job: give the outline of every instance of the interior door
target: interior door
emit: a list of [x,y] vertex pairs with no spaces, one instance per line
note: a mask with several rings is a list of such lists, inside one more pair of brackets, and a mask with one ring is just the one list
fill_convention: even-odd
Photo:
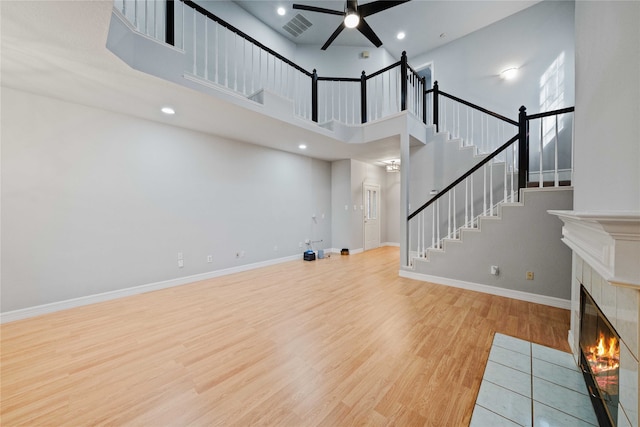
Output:
[[378,185],[365,183],[363,186],[363,195],[364,199],[363,203],[364,207],[364,250],[374,249],[380,246],[380,186]]

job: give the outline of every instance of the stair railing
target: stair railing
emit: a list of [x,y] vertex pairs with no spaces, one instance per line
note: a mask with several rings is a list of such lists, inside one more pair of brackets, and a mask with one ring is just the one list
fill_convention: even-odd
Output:
[[512,133],[512,126],[517,127],[519,122],[489,110],[440,90],[437,80],[431,89],[426,91],[426,95],[431,97],[429,103],[432,107],[432,119],[437,131],[449,132],[452,138],[461,138],[463,146],[476,146],[479,153],[491,153],[506,139],[507,135]]
[[[518,125],[518,133],[487,156],[408,216],[408,256],[407,265],[412,265],[413,258],[426,258],[429,249],[442,249],[444,239],[458,239],[462,228],[476,228],[480,217],[497,216],[499,204],[520,201],[520,189],[533,185],[541,187],[570,185],[572,180],[573,148],[572,114],[575,107],[571,107],[530,115],[526,115],[526,109],[523,105],[520,110],[518,123],[507,118],[508,123]],[[537,165],[537,181],[531,182],[530,161],[530,155]],[[534,137],[534,144],[531,144],[531,122],[536,123]],[[529,149],[531,145],[539,147],[537,152]],[[435,85],[434,97],[443,93],[437,93],[437,85]],[[568,165],[566,169],[560,168],[564,164]],[[434,101],[434,109],[439,104]],[[539,139],[535,139],[535,135],[539,135]]]
[[408,216],[408,265],[412,265],[413,258],[426,258],[428,249],[442,249],[444,239],[458,239],[461,228],[476,228],[478,216],[496,216],[498,212],[497,206],[501,203],[517,201],[518,186],[517,177],[517,154],[520,135],[516,134],[492,153],[487,156]]

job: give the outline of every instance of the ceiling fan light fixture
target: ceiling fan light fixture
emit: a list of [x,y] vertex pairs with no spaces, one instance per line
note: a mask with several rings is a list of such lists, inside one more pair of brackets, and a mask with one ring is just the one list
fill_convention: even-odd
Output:
[[346,14],[344,19],[344,23],[347,28],[356,28],[358,25],[360,21],[360,17],[359,16],[356,12],[352,10],[348,10]]

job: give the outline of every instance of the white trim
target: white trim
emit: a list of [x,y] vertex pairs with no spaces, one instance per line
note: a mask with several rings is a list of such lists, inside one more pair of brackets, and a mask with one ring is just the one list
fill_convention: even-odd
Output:
[[454,287],[505,297],[569,310],[571,307],[571,301],[559,298],[535,294],[514,290],[496,287],[487,285],[428,275],[400,269],[399,273],[400,277]]
[[298,260],[302,260],[302,254],[297,254],[291,256],[264,261],[194,275],[122,289],[56,302],[0,313],[0,324],[24,319],[54,312],[106,301],[187,284],[195,282],[274,265],[286,262]]
[[385,246],[400,247],[400,243],[394,242],[385,242],[381,244],[381,246]]
[[640,265],[637,260],[640,252],[640,211],[569,211],[549,210],[548,213],[558,216],[563,222],[562,235],[562,241],[584,260],[606,280],[614,285],[640,289]]

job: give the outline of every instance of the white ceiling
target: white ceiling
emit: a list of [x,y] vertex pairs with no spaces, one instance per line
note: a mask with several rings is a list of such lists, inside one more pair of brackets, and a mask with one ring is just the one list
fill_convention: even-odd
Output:
[[[281,121],[173,83],[136,71],[125,64],[105,48],[113,4],[111,0],[42,1],[2,0],[0,4],[1,34],[1,82],[4,86],[132,116],[292,152],[298,152],[298,144],[304,142],[309,147],[304,154],[314,157],[329,160],[348,158],[372,161],[396,157],[399,150],[397,141],[384,140],[369,144],[344,144],[319,132],[309,130],[310,124],[299,126]],[[385,30],[384,21],[370,21],[383,40],[396,30]],[[167,104],[175,106],[179,113],[169,118],[159,112],[160,107]],[[429,5],[435,7],[443,2],[413,0],[410,7],[421,9]],[[521,7],[532,2],[493,2],[502,4],[506,10],[513,10],[515,3]],[[277,3],[272,1],[254,1],[256,7],[266,7]],[[410,35],[417,31],[427,32],[419,26],[414,30],[406,30]],[[452,2],[464,9],[468,2]],[[398,11],[410,6],[397,6]],[[253,126],[243,126],[249,120]],[[322,33],[316,37],[325,38]],[[482,4],[487,2],[470,2]]]
[[[533,5],[540,0],[500,0],[496,1],[476,0],[413,0],[367,17],[366,21],[383,42],[383,47],[398,59],[404,49],[410,58],[416,56],[480,29]],[[344,10],[345,2],[332,0],[300,1],[278,0],[234,0],[237,4],[282,35],[298,44],[321,46],[341,23],[341,16],[291,9],[294,3],[340,11]],[[331,45],[364,46],[375,48],[359,31],[345,29]],[[296,39],[281,27],[299,12],[314,24]],[[280,5],[287,10],[286,16],[280,16],[275,12]],[[395,38],[400,30],[406,33],[406,38],[400,41]],[[360,1],[360,5],[371,1]],[[444,33],[444,37],[439,36]]]

